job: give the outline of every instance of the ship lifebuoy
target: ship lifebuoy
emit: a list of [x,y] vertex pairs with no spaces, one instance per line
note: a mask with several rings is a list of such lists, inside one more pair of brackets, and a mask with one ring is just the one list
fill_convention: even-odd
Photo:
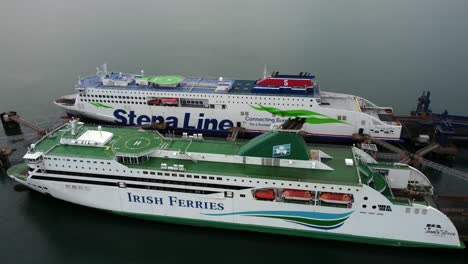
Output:
[[343,195],[343,200],[348,201],[346,200],[351,200],[350,196],[348,194],[344,194],[346,195]]

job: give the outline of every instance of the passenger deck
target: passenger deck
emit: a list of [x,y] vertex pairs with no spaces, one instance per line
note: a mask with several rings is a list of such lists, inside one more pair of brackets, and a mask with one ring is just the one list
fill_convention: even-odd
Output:
[[[157,86],[149,85],[138,85],[134,78],[136,76],[128,74],[110,73],[109,78],[114,80],[132,80],[126,86],[104,85],[100,76],[93,76],[81,79],[79,84],[81,88],[109,89],[118,90],[150,91],[165,92],[195,93],[220,94],[259,94],[267,96],[270,95],[274,95],[278,96],[278,93],[273,92],[269,93],[268,91],[260,93],[253,91],[256,81],[254,80],[246,80],[224,79],[223,82],[231,83],[231,89],[228,91],[224,91],[216,90],[217,84],[219,80],[217,78],[197,77],[182,77],[182,80],[176,86],[167,86],[161,85]],[[280,93],[281,96],[317,97],[321,94],[317,87],[312,93],[296,93],[292,94],[286,93]],[[156,78],[156,76],[152,76],[144,78]]]
[[[35,147],[35,152],[44,152],[48,158],[61,157],[73,159],[94,159],[117,160],[117,155],[124,153],[129,157],[147,154],[149,158],[138,164],[125,164],[129,167],[152,170],[160,170],[163,163],[171,166],[175,164],[184,165],[186,173],[200,173],[285,180],[353,185],[359,185],[361,181],[356,165],[349,166],[345,164],[345,159],[355,160],[351,147],[323,145],[307,145],[310,152],[320,150],[333,158],[322,158],[321,162],[333,169],[331,170],[298,168],[283,166],[244,164],[229,162],[229,156],[237,156],[241,147],[249,141],[237,142],[232,142],[224,140],[180,138],[165,138],[156,133],[141,131],[130,128],[102,127],[100,131],[113,133],[113,138],[102,147],[90,146],[61,144],[62,137],[72,138],[70,129],[63,127],[52,134],[42,139]],[[153,157],[149,154],[159,150],[173,151],[179,153],[201,153],[227,155],[226,162],[220,161],[208,161],[201,159],[196,160]],[[87,131],[91,130],[96,131],[96,127],[85,126],[73,137],[78,138]],[[309,157],[313,160],[318,157]]]

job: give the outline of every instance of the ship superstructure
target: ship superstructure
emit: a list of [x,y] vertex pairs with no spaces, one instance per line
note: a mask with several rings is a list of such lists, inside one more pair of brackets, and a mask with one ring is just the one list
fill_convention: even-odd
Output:
[[362,150],[352,146],[308,145],[298,131],[273,130],[248,141],[237,142],[208,139],[202,134],[184,134],[180,137],[165,137],[158,133],[122,127],[98,127],[86,125],[74,120],[50,133],[31,147],[24,157],[26,164],[18,165],[7,171],[13,179],[37,191],[66,201],[123,215],[167,222],[274,233],[377,244],[403,246],[463,248],[454,225],[446,216],[423,200],[413,201],[401,195],[409,190],[431,195],[433,191],[431,183],[421,172],[408,165],[378,163]]
[[226,133],[233,127],[243,127],[247,133],[257,134],[265,132],[291,118],[302,118],[306,121],[304,129],[306,139],[325,141],[350,141],[353,134],[365,134],[386,140],[400,140],[401,124],[382,120],[390,120],[384,116],[393,114],[393,109],[389,107],[380,107],[363,98],[352,95],[320,91],[317,79],[308,73],[302,73],[295,75],[283,75],[275,72],[270,76],[264,75],[260,80],[247,80],[219,78],[187,77],[176,75],[145,75],[143,71],[139,74],[126,74],[119,72],[108,72],[106,65],[98,69],[95,76],[80,79],[76,88],[79,93],[58,98],[55,103],[66,110],[70,114],[101,121],[127,125],[142,125],[154,123],[165,123],[171,129],[207,134]]

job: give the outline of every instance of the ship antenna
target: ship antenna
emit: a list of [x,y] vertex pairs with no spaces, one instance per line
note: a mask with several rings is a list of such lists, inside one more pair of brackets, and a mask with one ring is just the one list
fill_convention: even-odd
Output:
[[76,121],[72,116],[72,120],[71,118],[70,123],[71,135],[74,136],[76,135]]

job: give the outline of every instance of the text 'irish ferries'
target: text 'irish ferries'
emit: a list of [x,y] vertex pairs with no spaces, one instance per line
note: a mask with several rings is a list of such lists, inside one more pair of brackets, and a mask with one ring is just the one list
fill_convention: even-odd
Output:
[[181,199],[174,196],[168,196],[168,199],[164,199],[163,197],[136,195],[128,192],[128,201],[132,203],[141,203],[159,205],[165,205],[182,207],[191,208],[195,208],[213,210],[224,210],[224,204],[220,203],[201,201],[195,200]]

